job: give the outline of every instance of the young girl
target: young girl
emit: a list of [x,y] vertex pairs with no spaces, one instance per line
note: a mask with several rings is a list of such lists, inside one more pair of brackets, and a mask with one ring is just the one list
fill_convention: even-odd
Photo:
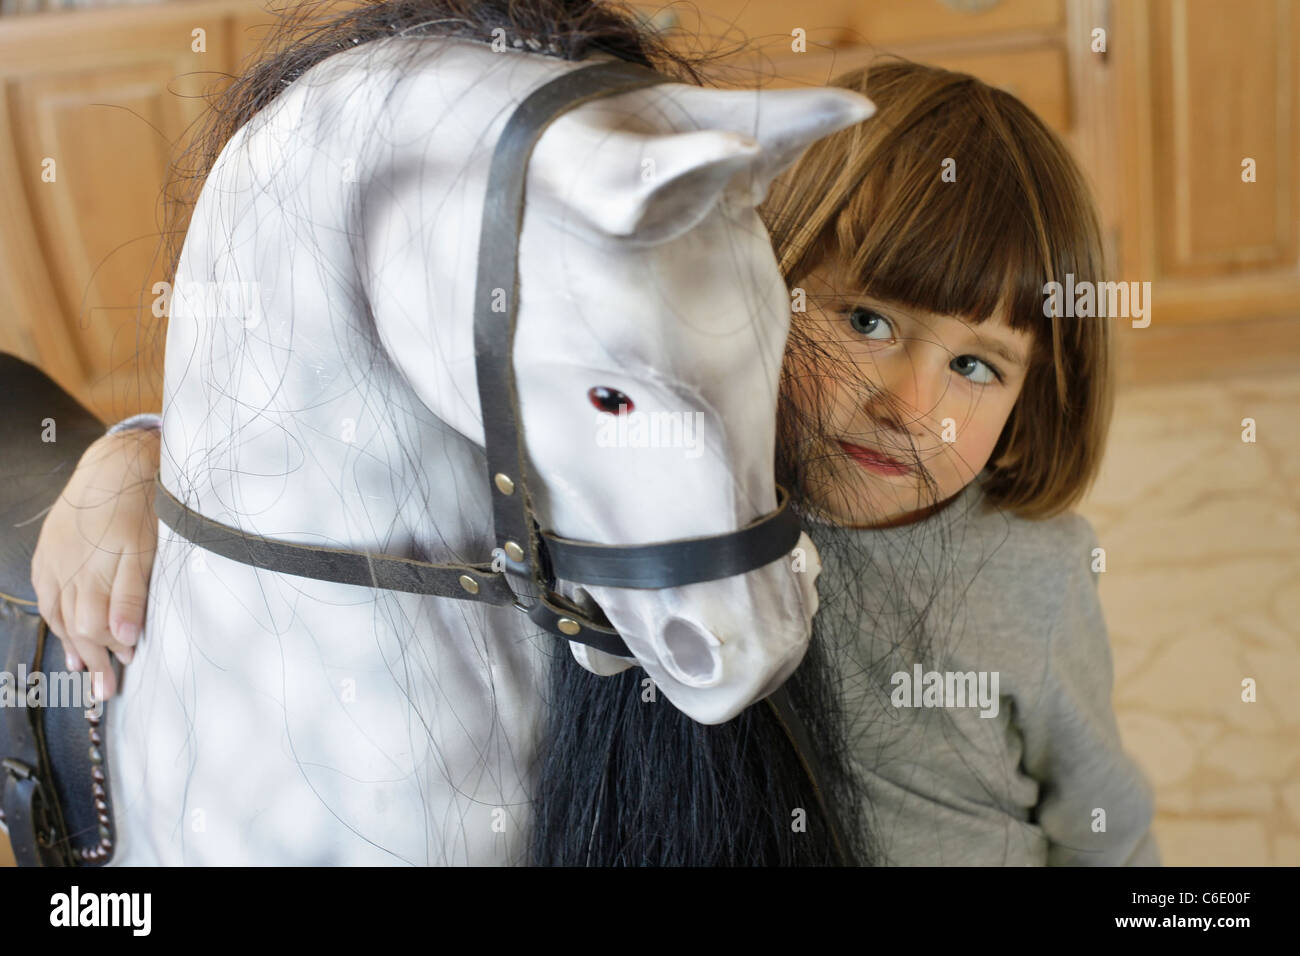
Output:
[[866,790],[884,860],[900,864],[1156,864],[1152,793],[1140,770],[1123,752],[1111,706],[1112,662],[1092,569],[1101,552],[1089,522],[1068,512],[1097,474],[1112,407],[1111,338],[1105,322],[1056,317],[1044,308],[1046,282],[1105,278],[1099,226],[1083,179],[1059,139],[1014,97],[963,75],[901,62],[880,61],[835,83],[870,95],[879,111],[870,121],[815,143],[770,195],[765,212],[788,283],[806,294],[807,312],[796,313],[787,355],[782,423],[796,482],[811,500],[809,531],[823,556],[821,623],[831,631],[858,634],[856,665],[840,668],[854,711],[850,758]]
[[[870,96],[879,110],[871,121],[816,143],[773,189],[764,209],[795,308],[780,406],[779,480],[798,490],[806,526],[822,554],[818,632],[835,664],[850,722],[846,741],[822,741],[851,765],[881,862],[899,865],[1156,864],[1150,786],[1122,749],[1111,705],[1112,665],[1093,572],[1098,544],[1088,521],[1068,512],[1097,474],[1111,409],[1110,336],[1105,323],[1044,315],[1044,283],[1104,279],[1098,223],[1081,176],[1059,140],[1017,100],[970,77],[904,62],[883,62],[835,81]],[[32,577],[50,628],[65,638],[71,665],[107,671],[109,650],[126,664],[141,631],[155,530],[148,483],[157,462],[156,418],[130,421],[92,448],[43,528]],[[88,488],[134,488],[107,505]]]

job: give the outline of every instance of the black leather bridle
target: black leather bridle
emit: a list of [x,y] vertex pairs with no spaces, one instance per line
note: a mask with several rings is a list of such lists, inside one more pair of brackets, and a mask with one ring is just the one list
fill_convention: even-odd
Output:
[[[600,612],[589,613],[555,591],[556,579],[582,584],[641,589],[665,588],[729,577],[761,567],[791,552],[802,532],[786,491],[778,486],[778,508],[739,530],[720,534],[635,545],[605,545],[566,539],[538,526],[530,497],[513,364],[519,286],[517,266],[527,166],[535,144],[554,118],[588,101],[666,82],[670,79],[643,66],[615,60],[579,68],[545,84],[526,98],[511,115],[491,159],[479,247],[474,322],[478,390],[482,412],[498,560],[479,564],[432,563],[365,552],[292,544],[253,535],[211,520],[188,508],[158,482],[155,502],[159,517],[179,535],[224,557],[261,568],[328,581],[504,605],[513,604],[544,630],[619,657],[634,658],[621,637]],[[503,291],[505,310],[494,311]]]

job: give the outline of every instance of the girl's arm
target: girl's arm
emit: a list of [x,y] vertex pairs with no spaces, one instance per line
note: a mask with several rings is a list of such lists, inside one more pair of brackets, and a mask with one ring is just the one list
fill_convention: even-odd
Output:
[[1049,657],[1041,693],[1035,706],[1017,721],[1024,743],[1023,766],[1041,785],[1036,820],[1050,840],[1048,865],[1159,866],[1161,861],[1151,830],[1155,794],[1140,767],[1123,749],[1112,705],[1113,661],[1106,626],[1090,562],[1098,540],[1087,520],[1075,515],[1078,525],[1062,589],[1063,602],[1050,636]]
[[87,668],[103,674],[105,699],[118,690],[107,653],[114,652],[124,664],[129,662],[143,626],[148,587],[157,539],[157,521],[153,506],[153,482],[159,466],[160,434],[158,416],[136,416],[116,426],[86,450],[66,487],[44,520],[32,561],[32,581],[41,613],[53,633],[61,639],[71,669]]

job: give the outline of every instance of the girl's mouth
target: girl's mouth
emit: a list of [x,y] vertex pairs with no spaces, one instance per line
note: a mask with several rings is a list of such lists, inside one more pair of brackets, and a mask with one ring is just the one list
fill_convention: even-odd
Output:
[[889,476],[905,475],[913,471],[912,467],[873,449],[839,440],[839,446],[860,465],[869,471],[877,474]]

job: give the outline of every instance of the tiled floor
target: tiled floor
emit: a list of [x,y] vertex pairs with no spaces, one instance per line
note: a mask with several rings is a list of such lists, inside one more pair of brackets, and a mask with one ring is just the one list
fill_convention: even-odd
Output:
[[[1117,711],[1126,746],[1144,765],[1157,792],[1156,834],[1166,865],[1300,865],[1300,421],[1300,372],[1277,376],[1255,375],[1200,383],[1129,386],[1121,391],[1102,478],[1081,509],[1097,529],[1108,562],[1100,590],[1114,649]],[[1242,442],[1242,418],[1256,420],[1256,442]],[[1255,680],[1257,701],[1242,702],[1242,681]],[[0,865],[8,851],[0,839]]]
[[[1114,649],[1117,713],[1126,746],[1148,771],[1157,795],[1156,834],[1166,865],[1300,865],[1300,421],[1300,373],[1126,388],[1121,393],[1102,478],[1080,511],[1093,522],[1106,553],[1107,569],[1099,584]],[[1255,419],[1256,442],[1242,442],[1244,418]],[[1243,702],[1243,680],[1255,681],[1256,702]]]

